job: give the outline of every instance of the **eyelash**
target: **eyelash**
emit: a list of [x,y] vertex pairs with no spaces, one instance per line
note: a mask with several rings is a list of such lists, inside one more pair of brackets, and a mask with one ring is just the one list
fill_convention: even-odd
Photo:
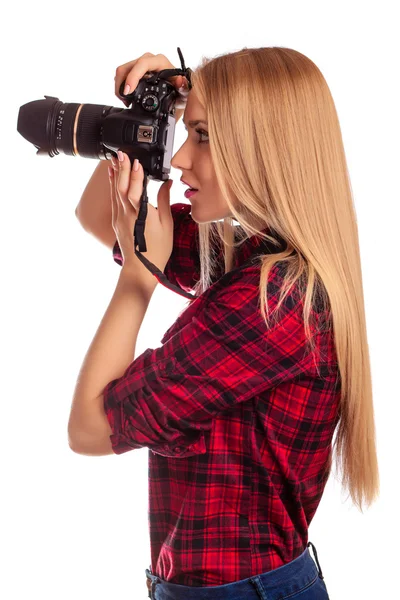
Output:
[[[195,129],[195,132],[201,134],[199,135],[203,134],[207,136],[208,138],[208,132],[202,129]],[[206,143],[210,140],[201,140],[197,143]]]

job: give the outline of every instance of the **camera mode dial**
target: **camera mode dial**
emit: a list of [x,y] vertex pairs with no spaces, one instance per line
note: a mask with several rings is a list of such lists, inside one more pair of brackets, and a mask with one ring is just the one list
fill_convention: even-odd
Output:
[[142,107],[146,110],[150,112],[156,111],[159,105],[159,101],[157,97],[153,94],[146,94],[142,100]]

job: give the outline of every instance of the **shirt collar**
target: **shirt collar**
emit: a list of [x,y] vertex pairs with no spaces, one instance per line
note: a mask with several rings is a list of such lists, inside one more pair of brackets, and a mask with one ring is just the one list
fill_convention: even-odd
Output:
[[275,239],[279,242],[279,246],[276,246],[268,240],[264,240],[255,235],[244,240],[239,247],[237,247],[235,255],[235,267],[239,266],[253,257],[262,254],[272,254],[280,252],[286,249],[287,245],[286,241],[278,235],[278,233],[270,227],[266,227],[261,231],[264,233]]

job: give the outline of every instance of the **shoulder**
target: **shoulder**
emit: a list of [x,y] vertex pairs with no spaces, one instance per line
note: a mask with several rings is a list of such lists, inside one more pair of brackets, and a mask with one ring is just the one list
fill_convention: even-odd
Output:
[[[223,275],[207,290],[208,295],[207,302],[228,302],[230,305],[240,307],[244,300],[254,300],[257,296],[260,290],[260,264],[249,263],[234,269]],[[282,261],[279,261],[272,266],[269,272],[267,281],[265,282],[268,287],[268,297],[279,296],[285,276],[286,266]],[[296,294],[296,289],[291,292]]]
[[208,318],[219,322],[223,320],[235,327],[242,327],[250,322],[263,332],[266,326],[261,311],[261,293],[264,293],[265,300],[268,304],[269,314],[273,319],[274,326],[280,324],[286,327],[297,327],[303,324],[303,306],[298,287],[295,283],[278,306],[282,293],[286,268],[286,264],[280,261],[271,266],[265,286],[260,286],[260,264],[243,265],[225,274],[206,291],[207,296],[203,308],[208,314]]

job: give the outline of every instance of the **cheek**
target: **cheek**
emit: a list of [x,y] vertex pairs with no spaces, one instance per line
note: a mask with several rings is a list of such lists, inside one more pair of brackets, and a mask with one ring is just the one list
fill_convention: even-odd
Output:
[[193,158],[193,168],[196,173],[199,183],[202,182],[202,187],[215,190],[219,188],[217,180],[213,166],[211,161],[209,157],[204,155],[204,151],[201,155],[198,152]]

